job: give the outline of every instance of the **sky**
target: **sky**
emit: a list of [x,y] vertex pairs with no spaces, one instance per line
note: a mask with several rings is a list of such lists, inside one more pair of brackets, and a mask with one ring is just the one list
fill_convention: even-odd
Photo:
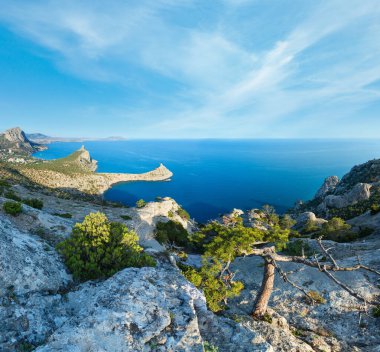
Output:
[[81,137],[121,136],[130,138],[379,138],[380,126],[380,0],[101,0],[0,0],[0,131],[18,125],[28,132],[39,132],[54,136]]

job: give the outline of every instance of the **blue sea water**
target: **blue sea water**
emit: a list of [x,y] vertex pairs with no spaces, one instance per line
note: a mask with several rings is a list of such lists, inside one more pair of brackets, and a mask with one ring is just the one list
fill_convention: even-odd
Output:
[[[118,184],[104,194],[107,200],[119,201],[132,206],[138,199],[153,200],[158,196],[169,196],[173,198],[187,210],[193,218],[202,223],[234,208],[249,209],[268,204],[274,205],[280,214],[300,199],[307,200],[313,196],[326,177],[332,175],[342,176],[355,165],[376,158],[380,158],[380,140],[285,140],[136,140],[112,142],[87,142],[83,143],[90,152],[93,158],[99,161],[98,172],[127,172],[138,173],[148,171],[158,166],[161,161],[175,174],[170,182],[141,182]],[[48,159],[63,157],[78,149],[82,143],[52,143],[47,151],[36,153],[37,157]]]

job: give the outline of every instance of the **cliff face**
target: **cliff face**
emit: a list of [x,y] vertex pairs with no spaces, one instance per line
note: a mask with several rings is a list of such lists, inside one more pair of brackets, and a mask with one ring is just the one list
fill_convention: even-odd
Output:
[[30,154],[34,152],[46,149],[46,147],[40,144],[35,143],[29,140],[24,132],[18,127],[7,130],[0,135],[0,149],[7,150],[11,150],[11,153],[16,154]]
[[326,179],[321,187],[316,194],[314,199],[303,204],[296,206],[296,211],[300,212],[305,211],[311,211],[315,213],[319,216],[326,217],[338,216],[347,220],[361,215],[371,209],[371,206],[380,202],[380,159],[375,159],[354,167],[340,180],[335,176],[331,176]]

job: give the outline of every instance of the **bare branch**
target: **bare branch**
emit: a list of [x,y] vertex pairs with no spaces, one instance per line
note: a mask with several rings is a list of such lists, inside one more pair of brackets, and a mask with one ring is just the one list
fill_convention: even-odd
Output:
[[279,273],[279,274],[285,282],[289,283],[292,286],[300,291],[306,296],[307,296],[314,305],[315,301],[311,296],[310,296],[306,290],[296,284],[288,278],[287,273],[283,271],[281,267],[279,266],[275,260],[273,260],[273,263],[276,269]]
[[323,252],[330,260],[333,264],[336,270],[340,269],[339,268],[339,267],[332,255],[327,251],[329,250],[325,248],[322,242],[322,237],[318,237],[320,238],[317,238],[317,242],[319,246]]

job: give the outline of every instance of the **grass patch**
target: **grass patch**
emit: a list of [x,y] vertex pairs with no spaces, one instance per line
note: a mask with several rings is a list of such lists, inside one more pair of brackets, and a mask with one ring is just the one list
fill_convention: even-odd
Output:
[[127,220],[132,220],[132,217],[128,215],[121,215],[120,218],[122,218],[124,220],[129,221]]
[[63,218],[70,219],[72,218],[72,214],[68,213],[55,213],[52,215],[57,216]]

